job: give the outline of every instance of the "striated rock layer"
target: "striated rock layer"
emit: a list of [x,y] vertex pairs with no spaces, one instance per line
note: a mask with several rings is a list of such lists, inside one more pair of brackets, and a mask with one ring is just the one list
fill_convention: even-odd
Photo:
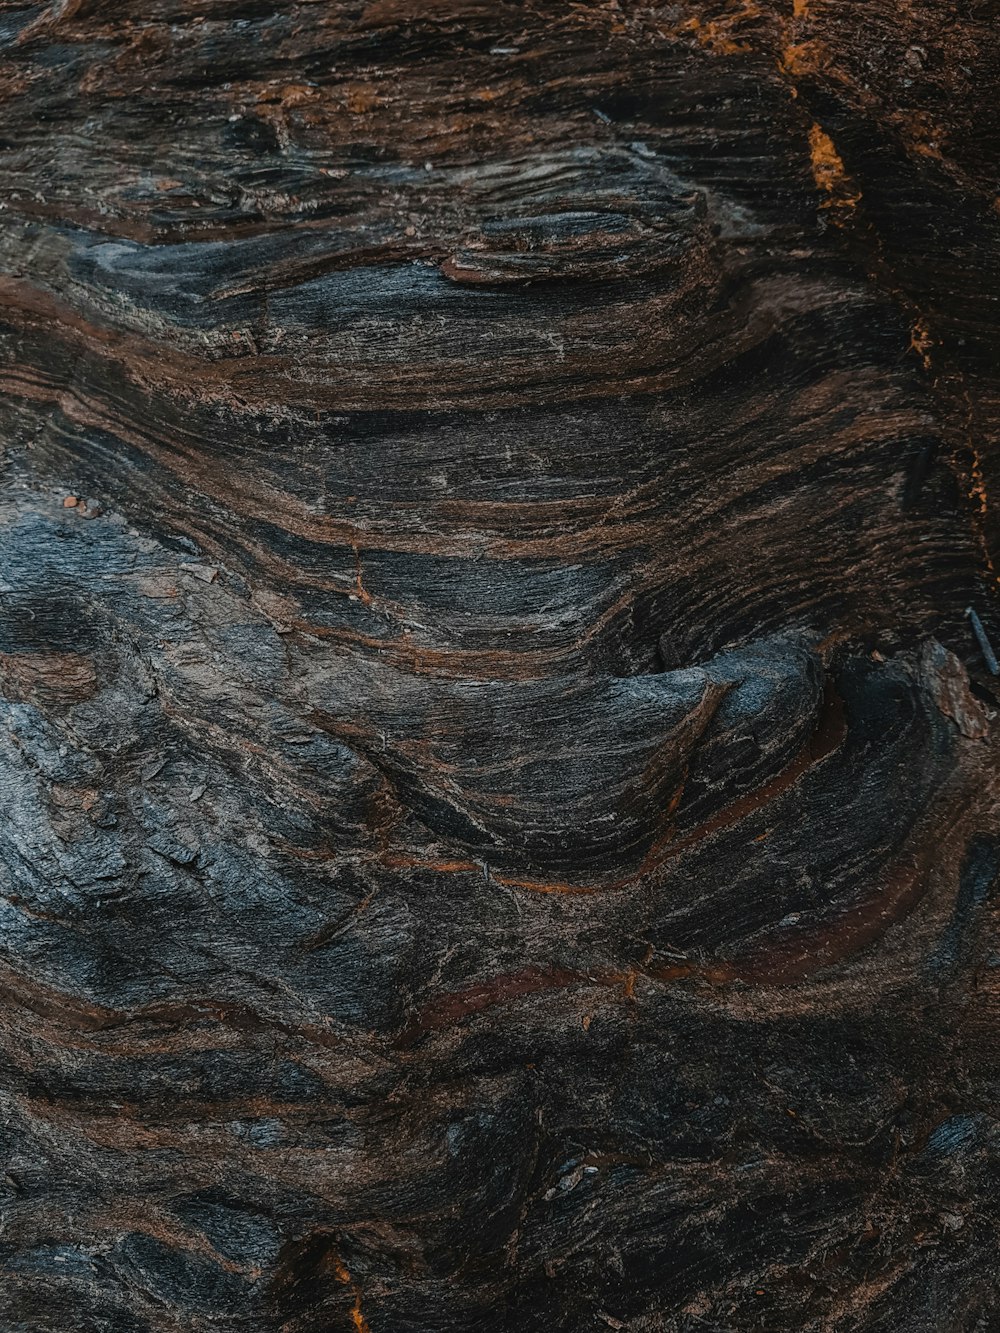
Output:
[[697,3],[271,0],[56,0],[0,5],[0,1102],[0,1328],[6,1333],[601,1333],[988,1333],[1000,1326],[1000,1003],[996,572],[1000,405],[997,5],[918,0],[715,0]]

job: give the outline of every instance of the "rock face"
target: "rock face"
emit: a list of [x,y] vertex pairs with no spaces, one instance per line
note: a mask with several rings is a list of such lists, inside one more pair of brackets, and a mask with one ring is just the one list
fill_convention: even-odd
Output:
[[704,4],[170,0],[0,4],[0,986],[0,1328],[5,1333],[601,1333],[990,1333],[1000,1294],[1000,956],[995,952],[1000,841],[996,689],[1000,367],[997,6],[921,0],[711,0]]

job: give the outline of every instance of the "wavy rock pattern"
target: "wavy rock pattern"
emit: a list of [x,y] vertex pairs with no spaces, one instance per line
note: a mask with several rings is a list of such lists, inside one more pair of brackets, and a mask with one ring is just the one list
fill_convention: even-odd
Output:
[[997,1327],[1000,1149],[997,694],[988,653],[1000,640],[996,574],[999,382],[996,6],[815,0],[652,3],[311,2],[60,0],[0,6],[0,798],[0,1169],[0,1328],[48,1333],[584,1333],[972,1333]]

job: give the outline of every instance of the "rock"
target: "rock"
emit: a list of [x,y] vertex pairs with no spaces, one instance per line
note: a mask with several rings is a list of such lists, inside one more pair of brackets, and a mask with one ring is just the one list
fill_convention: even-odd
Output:
[[998,1169],[998,685],[1000,521],[996,35],[987,6],[754,0],[739,4],[199,3],[5,5],[0,190],[0,984],[0,1329],[72,1333],[654,1333],[970,1333],[995,1327]]

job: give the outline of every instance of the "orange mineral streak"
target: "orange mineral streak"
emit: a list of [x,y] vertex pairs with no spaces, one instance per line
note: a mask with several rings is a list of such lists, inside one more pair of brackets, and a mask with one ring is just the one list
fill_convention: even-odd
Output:
[[834,209],[853,209],[861,198],[860,192],[854,185],[832,140],[819,124],[813,123],[809,132],[810,163],[815,184],[828,196],[822,207]]
[[351,1316],[356,1330],[360,1333],[370,1333],[370,1326],[362,1311],[360,1296],[357,1296],[351,1312]]
[[972,448],[972,462],[970,468],[970,485],[969,498],[977,505],[979,514],[984,517],[988,511],[988,495],[983,470],[981,457],[977,450]]
[[352,1280],[351,1275],[347,1267],[338,1256],[333,1256],[331,1263],[335,1279],[343,1284],[350,1284]]
[[353,1324],[358,1333],[370,1333],[370,1326],[363,1312],[361,1293],[358,1285],[353,1279],[349,1270],[339,1256],[333,1255],[329,1260],[335,1279],[342,1284],[350,1287],[354,1296],[354,1304],[350,1312]]
[[745,0],[738,12],[716,18],[704,20],[695,15],[681,24],[679,32],[692,34],[703,47],[714,55],[729,55],[745,53],[753,48],[747,41],[737,39],[739,26],[747,21],[760,17],[761,11],[755,0]]
[[777,20],[781,43],[776,52],[776,62],[779,71],[787,81],[791,97],[796,98],[800,95],[796,81],[819,73],[827,69],[831,62],[832,52],[817,39],[801,38],[802,26],[807,24],[810,17],[808,0],[793,0],[791,16]]
[[[828,64],[829,56],[824,47],[817,41],[806,41],[799,43],[788,43],[782,49],[779,55],[778,62],[781,72],[792,78],[802,78],[820,71]],[[798,90],[793,89],[796,96]]]
[[910,345],[911,349],[919,355],[925,370],[929,372],[931,368],[931,361],[930,350],[934,345],[934,340],[930,333],[929,327],[926,320],[921,317],[914,324],[911,330]]
[[984,565],[990,576],[996,583],[1000,582],[986,535],[983,521],[989,512],[989,499],[980,452],[970,443],[971,461],[969,469],[969,499],[975,507],[972,522],[973,531],[979,545]]

